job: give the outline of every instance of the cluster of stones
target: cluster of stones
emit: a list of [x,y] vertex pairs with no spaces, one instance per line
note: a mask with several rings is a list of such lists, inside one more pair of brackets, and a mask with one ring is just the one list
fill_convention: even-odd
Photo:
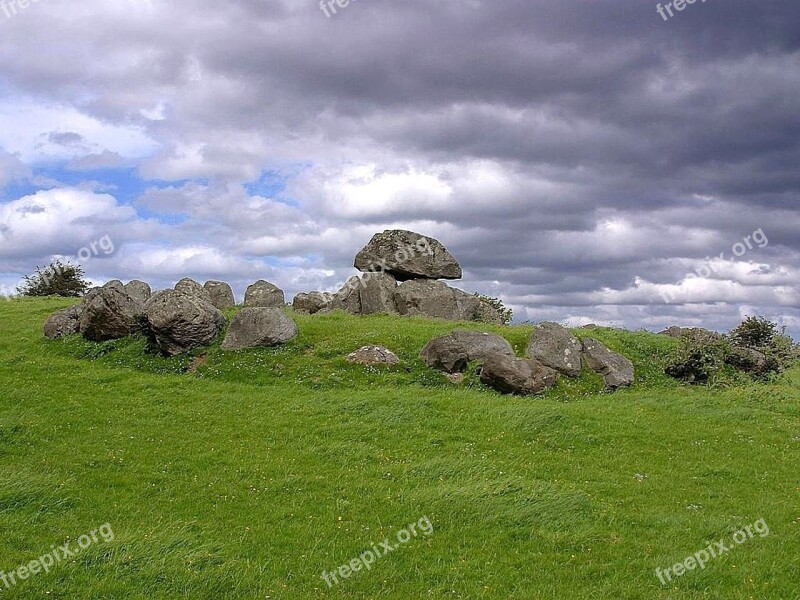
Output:
[[295,310],[312,314],[338,309],[354,314],[367,315],[383,313],[438,318],[449,320],[472,321],[500,324],[503,318],[495,308],[471,294],[449,286],[443,281],[462,278],[462,269],[457,261],[438,240],[414,232],[402,230],[388,230],[374,235],[370,242],[355,256],[354,265],[364,275],[350,278],[336,294],[321,292],[300,293],[294,298],[292,305]]
[[[235,306],[234,294],[227,282],[209,281],[202,285],[186,277],[175,285],[174,289],[152,293],[150,286],[143,282],[134,280],[126,284],[116,280],[88,291],[79,304],[56,312],[47,319],[44,328],[45,337],[54,339],[78,333],[88,340],[99,342],[121,338],[136,333],[144,333],[153,345],[164,354],[172,356],[210,345],[225,330],[228,320],[222,311]],[[297,336],[297,326],[281,309],[285,304],[283,291],[266,281],[259,281],[247,288],[244,308],[237,312],[227,329],[221,348],[231,350],[282,344]]]
[[509,342],[499,335],[465,330],[458,330],[432,340],[422,350],[421,357],[428,367],[442,371],[450,377],[465,372],[469,363],[473,361],[481,361],[480,378],[482,382],[503,393],[522,395],[532,395],[540,393],[553,386],[560,375],[574,378],[580,376],[583,365],[603,376],[607,391],[629,386],[634,382],[634,367],[632,362],[623,356],[610,350],[598,340],[590,338],[578,340],[565,328],[555,323],[543,323],[534,329],[527,348],[525,358],[517,358]]

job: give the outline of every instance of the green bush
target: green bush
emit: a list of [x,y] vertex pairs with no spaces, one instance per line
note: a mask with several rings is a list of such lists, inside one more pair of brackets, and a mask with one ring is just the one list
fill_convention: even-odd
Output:
[[509,324],[513,318],[513,310],[506,307],[500,299],[476,293],[474,295],[483,302],[495,309],[500,315],[502,320],[502,324]]
[[34,296],[38,297],[47,296],[80,297],[88,290],[89,284],[84,278],[84,272],[82,266],[63,261],[57,259],[45,268],[37,267],[35,272],[31,275],[24,277],[24,282],[16,289],[22,296]]
[[797,346],[776,324],[763,317],[756,316],[747,318],[727,335],[720,334],[700,329],[686,330],[681,334],[681,343],[670,359],[665,371],[666,375],[692,383],[708,383],[727,379],[732,375],[731,370],[745,373],[756,379],[767,379],[772,375],[780,373],[798,361]]

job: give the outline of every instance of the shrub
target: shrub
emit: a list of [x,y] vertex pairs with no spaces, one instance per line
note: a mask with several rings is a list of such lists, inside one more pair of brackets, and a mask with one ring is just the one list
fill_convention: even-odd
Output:
[[797,347],[789,336],[785,335],[785,328],[779,330],[777,324],[763,317],[757,316],[746,317],[742,323],[730,332],[730,337],[734,344],[739,347],[759,352],[765,356],[767,364],[765,374],[773,372],[778,373],[793,365],[797,360]]
[[37,266],[36,271],[31,275],[24,277],[24,282],[16,289],[22,296],[51,296],[78,297],[83,295],[89,287],[89,283],[84,278],[84,272],[81,266],[55,259],[49,266],[42,268]]
[[500,315],[502,320],[502,324],[507,324],[511,322],[513,318],[513,310],[506,307],[500,299],[476,293],[474,295],[482,301],[496,310]]
[[716,333],[699,330],[691,330],[683,333],[680,338],[680,344],[671,357],[665,371],[668,376],[683,380],[690,383],[701,384],[712,382],[722,378],[728,363],[727,359],[732,351],[732,345],[726,337]]

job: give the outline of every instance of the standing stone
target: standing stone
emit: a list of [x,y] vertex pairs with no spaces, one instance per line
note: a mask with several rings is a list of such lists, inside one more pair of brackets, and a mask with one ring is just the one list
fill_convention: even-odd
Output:
[[338,309],[343,310],[352,314],[361,314],[360,288],[363,282],[357,277],[353,275],[334,296],[330,305],[330,310],[334,310]]
[[526,353],[527,357],[534,359],[546,366],[552,368],[569,377],[578,377],[581,372],[581,353],[582,347],[580,341],[576,338],[565,328],[558,324],[550,322],[545,322],[536,327],[532,332]]
[[263,280],[259,280],[248,287],[245,294],[244,303],[245,307],[278,308],[285,306],[285,298],[283,290],[271,283]]
[[88,340],[99,342],[124,337],[133,333],[138,329],[137,317],[142,313],[142,305],[128,295],[120,282],[111,282],[93,294],[83,306],[79,322],[80,333]]
[[145,304],[145,314],[152,339],[155,344],[164,354],[175,355],[187,352],[193,349],[210,345],[223,329],[226,322],[225,316],[202,295],[175,290],[166,290],[155,294]]
[[230,285],[224,282],[211,280],[204,283],[203,287],[208,295],[212,304],[219,309],[226,309],[235,307],[235,300],[233,292]]
[[359,287],[359,293],[361,308],[361,314],[366,315],[382,313],[389,314],[397,314],[397,310],[394,299],[394,294],[397,287],[397,283],[394,277],[388,274],[382,273],[368,273],[362,276],[362,281]]
[[133,280],[123,286],[128,295],[143,306],[152,294],[151,288],[147,283],[137,280]]
[[494,354],[487,358],[483,365],[480,376],[482,382],[502,393],[521,395],[530,395],[537,394],[553,386],[557,382],[558,372],[531,359],[514,358],[503,354]]
[[334,295],[328,292],[322,292],[314,291],[307,293],[298,293],[294,298],[292,304],[293,309],[298,312],[302,312],[310,314],[315,314],[330,307]]
[[202,285],[190,278],[187,277],[182,279],[175,285],[174,290],[189,294],[193,294],[198,295],[208,301],[210,301],[210,297],[207,291]]
[[433,279],[461,279],[462,269],[456,260],[438,240],[413,232],[404,230],[388,230],[381,233],[375,234],[368,244],[355,257],[354,266],[362,272],[377,271],[389,273],[401,281],[418,278]]
[[58,339],[67,336],[79,333],[79,321],[82,310],[81,305],[76,305],[57,311],[50,315],[44,325],[44,336],[50,339]]
[[400,314],[413,316],[420,315],[451,320],[458,320],[461,314],[455,295],[450,287],[441,281],[421,279],[404,281],[396,290],[394,295],[396,308]]
[[298,335],[298,330],[296,324],[278,308],[260,307],[248,307],[239,311],[233,319],[221,347],[225,350],[237,350],[251,348],[275,346],[289,341]]
[[495,334],[475,331],[461,330],[455,330],[449,334],[435,338],[429,341],[421,352],[420,356],[428,367],[449,373],[464,372],[471,361],[476,360],[483,360],[495,354],[501,354],[513,357],[514,353],[512,346],[505,338]]
[[605,380],[606,388],[611,390],[629,386],[634,382],[634,365],[630,360],[623,356],[610,350],[596,339],[587,338],[582,341],[582,355],[588,367],[603,376]]

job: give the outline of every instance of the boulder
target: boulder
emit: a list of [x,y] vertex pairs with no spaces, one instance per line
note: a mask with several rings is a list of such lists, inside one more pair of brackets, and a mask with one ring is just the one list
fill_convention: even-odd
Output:
[[757,350],[746,347],[734,346],[724,360],[726,364],[730,365],[737,369],[756,377],[762,376],[769,372],[771,367],[770,360],[765,354]]
[[195,294],[204,298],[208,301],[210,301],[210,297],[207,291],[202,285],[190,278],[187,277],[182,279],[175,285],[174,290],[190,294]]
[[579,340],[572,335],[569,330],[556,323],[546,322],[536,327],[532,332],[526,352],[526,356],[569,377],[578,377],[581,372],[581,356],[582,346]]
[[451,288],[455,298],[457,307],[457,311],[453,320],[472,321],[498,325],[503,324],[503,319],[499,311],[477,296],[456,288]]
[[340,309],[353,314],[361,314],[360,288],[362,284],[362,280],[354,276],[349,279],[339,291],[334,295],[329,307],[330,310]]
[[397,309],[394,300],[394,294],[397,287],[397,282],[393,276],[385,273],[367,273],[362,276],[361,283],[359,287],[359,294],[361,309],[361,314],[367,315],[380,313],[391,314],[397,314]]
[[370,366],[379,364],[384,365],[397,365],[400,361],[398,356],[388,349],[381,346],[369,345],[361,348],[352,353],[347,356],[347,361],[351,363],[361,364]]
[[285,299],[283,290],[271,283],[263,280],[259,280],[248,287],[245,294],[244,303],[244,307],[280,308],[285,305]]
[[468,363],[474,360],[484,360],[493,355],[499,354],[514,357],[514,352],[512,346],[505,338],[495,334],[475,331],[455,330],[449,334],[435,338],[429,341],[421,352],[420,356],[428,367],[449,373],[462,372],[466,370]]
[[236,306],[234,295],[231,286],[224,282],[211,280],[205,282],[203,287],[208,295],[212,304],[219,309],[225,309],[232,308]]
[[480,301],[478,308],[473,319],[470,320],[490,324],[500,325],[504,324],[503,317],[499,310],[498,310],[488,303],[479,299]]
[[128,295],[143,306],[152,294],[151,288],[147,283],[137,280],[133,280],[123,286]]
[[391,274],[400,281],[422,278],[429,279],[458,279],[462,277],[462,269],[456,260],[438,240],[413,232],[404,230],[389,230],[375,234],[368,244],[355,256],[354,267],[363,272],[383,272]]
[[225,350],[239,350],[248,348],[265,347],[280,345],[293,339],[299,334],[296,324],[280,308],[260,307],[247,307],[239,311],[233,319],[221,347]]
[[315,314],[330,307],[333,298],[333,293],[313,291],[308,293],[300,293],[295,296],[292,303],[293,309],[298,312],[302,312],[310,314]]
[[440,281],[423,279],[407,280],[398,286],[394,294],[395,304],[400,315],[420,315],[451,320],[459,320],[462,314],[452,288]]
[[154,294],[145,305],[144,310],[152,342],[166,355],[175,355],[187,352],[193,349],[210,345],[222,331],[227,320],[222,312],[211,304],[204,295],[176,290],[166,290]]
[[502,393],[521,395],[532,395],[540,393],[554,385],[558,377],[558,372],[535,361],[530,359],[517,358],[503,354],[493,354],[486,359],[481,370],[480,378],[483,383]]
[[79,323],[82,307],[81,305],[75,305],[70,307],[57,311],[49,316],[44,325],[44,336],[50,339],[58,339],[70,335],[79,333],[80,328]]
[[604,377],[607,390],[630,386],[634,381],[634,365],[630,360],[623,356],[610,350],[596,339],[587,338],[582,341],[582,355],[588,367]]
[[97,342],[120,338],[131,334],[139,329],[137,317],[142,313],[142,305],[130,296],[120,282],[110,282],[98,290],[94,291],[84,302],[79,321],[79,331],[86,339]]

